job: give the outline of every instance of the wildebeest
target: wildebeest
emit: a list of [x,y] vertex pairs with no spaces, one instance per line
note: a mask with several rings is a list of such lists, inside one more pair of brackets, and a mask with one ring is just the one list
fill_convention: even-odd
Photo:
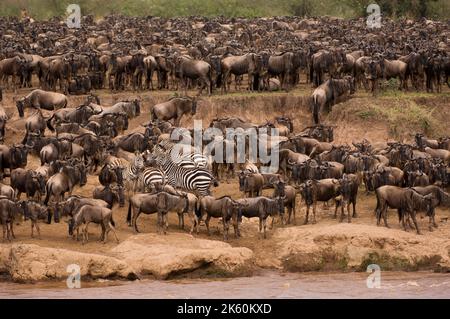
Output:
[[9,87],[9,79],[10,75],[12,78],[12,83],[14,91],[16,93],[17,82],[17,78],[21,73],[24,67],[26,62],[24,58],[20,56],[16,56],[0,60],[0,84],[4,78],[6,81],[7,87]]
[[439,206],[450,207],[450,195],[446,192],[437,186],[433,185],[421,187],[413,187],[414,190],[423,196],[431,194],[433,195],[431,203],[430,212],[426,212],[429,216],[429,230],[433,232],[433,225],[436,229],[438,227],[435,218],[435,208]]
[[20,144],[11,146],[0,145],[0,180],[2,179],[5,171],[5,168],[9,168],[11,172],[11,170],[17,168],[23,168],[27,165],[28,146]]
[[254,173],[248,174],[241,172],[239,175],[239,190],[245,194],[246,195],[248,194],[249,197],[260,196],[264,185],[264,179],[262,175],[258,173]]
[[222,80],[223,85],[221,90],[226,93],[229,89],[229,78],[231,74],[238,76],[245,74],[249,75],[248,76],[248,90],[253,91],[255,84],[259,85],[259,75],[261,70],[262,64],[262,59],[260,55],[253,53],[248,53],[241,56],[228,56],[221,60]]
[[320,111],[325,109],[327,112],[331,111],[331,107],[337,102],[337,99],[347,94],[348,93],[353,94],[355,90],[354,78],[350,76],[347,76],[343,79],[330,79],[325,82],[316,88],[313,93],[311,97],[312,103],[312,107],[313,119],[315,124],[319,124],[320,120]]
[[0,196],[2,196],[14,201],[16,200],[15,192],[13,188],[9,185],[6,185],[2,183],[0,183]]
[[28,200],[32,199],[37,192],[38,195],[38,200],[39,202],[41,197],[45,192],[45,178],[41,175],[32,170],[28,170],[21,168],[16,168],[11,173],[11,186],[14,190],[18,201],[22,192],[26,193]]
[[7,240],[10,241],[15,238],[13,227],[14,221],[16,216],[23,212],[19,204],[6,198],[0,198],[0,221],[3,227],[3,241]]
[[223,234],[224,240],[228,240],[229,222],[231,219],[233,222],[234,230],[236,239],[238,236],[238,210],[241,205],[228,196],[223,196],[219,198],[215,198],[212,196],[205,196],[200,199],[199,206],[200,216],[197,216],[193,229],[195,225],[198,234],[198,226],[202,219],[205,214],[207,215],[205,222],[207,229],[208,235],[210,235],[209,222],[212,217],[218,218],[222,218],[223,228]]
[[83,244],[88,243],[88,225],[92,222],[100,225],[102,229],[102,233],[100,238],[105,244],[109,232],[112,231],[118,244],[119,240],[112,222],[112,211],[108,208],[86,205],[81,207],[77,214],[72,217],[69,221],[69,235],[73,235],[76,230],[84,223],[84,227],[82,232],[83,236]]
[[34,238],[34,228],[36,228],[39,240],[41,238],[40,229],[38,223],[39,220],[43,220],[47,221],[48,219],[50,207],[45,206],[35,201],[21,201],[21,205],[25,220],[30,219],[31,221],[31,237]]
[[67,97],[63,94],[54,92],[50,92],[38,89],[36,89],[26,96],[19,99],[16,103],[20,118],[24,116],[24,109],[28,107],[37,108],[41,108],[47,110],[56,110],[67,107],[68,102]]
[[304,183],[300,185],[300,193],[302,197],[305,201],[307,207],[305,220],[304,224],[308,223],[309,212],[311,204],[313,207],[313,219],[312,223],[315,224],[316,222],[316,207],[318,201],[326,202],[334,198],[340,194],[340,187],[338,179],[323,179],[321,180],[309,180]]
[[56,202],[64,201],[64,195],[67,191],[71,195],[73,189],[78,183],[82,188],[87,182],[86,173],[86,169],[84,164],[76,164],[74,165],[67,165],[62,168],[60,172],[50,177],[46,184],[46,196],[44,202],[45,205],[48,205],[49,201],[52,196],[56,198]]
[[310,82],[314,83],[315,87],[320,86],[323,82],[323,76],[325,72],[328,72],[331,77],[338,74],[340,69],[346,61],[346,57],[344,51],[339,49],[337,50],[322,50],[316,53],[311,56],[310,67]]
[[[340,220],[342,223],[344,216],[344,209],[348,210],[347,211],[347,215],[348,221],[350,224],[352,216],[353,218],[357,217],[356,205],[358,190],[360,183],[360,179],[358,175],[352,174],[344,174],[341,180],[339,180],[340,186],[340,195],[336,204],[335,211],[335,218],[337,217],[336,215],[338,207],[341,206],[341,216]],[[352,215],[350,214],[350,210],[349,208],[352,203],[353,209]]]
[[191,115],[195,115],[197,106],[197,98],[185,97],[174,97],[165,102],[158,104],[154,105],[151,112],[152,116],[152,121],[156,120],[160,120],[167,121],[172,120],[174,121],[174,125],[178,127],[182,118],[184,114],[191,113]]
[[[282,197],[284,201],[284,206],[288,211],[288,218],[287,223],[289,224],[291,220],[291,216],[293,213],[293,221],[295,225],[295,210],[296,204],[295,206],[297,191],[293,186],[287,185],[282,179],[278,179],[278,181],[274,183],[274,190],[272,198]],[[282,223],[285,223],[285,219],[282,215]]]
[[200,60],[196,60],[191,57],[187,56],[181,56],[177,58],[176,65],[176,71],[178,75],[184,82],[184,91],[186,96],[189,80],[199,80],[201,86],[198,95],[202,95],[201,94],[205,86],[207,87],[208,94],[211,95],[213,86],[212,75],[212,68],[210,64],[204,61]]
[[[263,230],[264,238],[266,238],[266,227],[267,217],[271,216],[273,221],[274,217],[278,216],[282,216],[284,212],[284,201],[282,197],[278,197],[273,199],[267,197],[261,196],[260,197],[246,198],[236,200],[241,206],[239,215],[249,218],[253,218],[255,217],[259,218],[259,235]],[[238,231],[239,235],[241,233]]]
[[157,205],[158,221],[157,225],[158,227],[158,231],[162,231],[165,235],[167,230],[168,224],[167,214],[171,211],[175,211],[178,215],[183,214],[188,212],[189,206],[189,202],[187,194],[183,192],[176,194],[169,193],[164,191],[156,193],[157,199]]
[[116,186],[114,187],[110,185],[106,185],[108,186],[97,186],[93,191],[93,195],[91,196],[95,199],[99,199],[104,200],[107,204],[108,202],[108,207],[106,208],[112,209],[115,204],[117,203],[122,207],[124,206],[125,200],[124,195],[124,191],[122,186]]
[[[1,105],[0,108],[0,142],[4,141],[5,136],[5,132],[6,122],[7,122],[9,118],[6,113],[3,107]],[[1,87],[0,89],[0,102],[1,100]]]
[[388,207],[397,209],[399,214],[399,219],[402,223],[404,229],[406,232],[406,225],[405,221],[407,213],[412,217],[417,233],[421,235],[416,218],[416,212],[424,208],[429,216],[431,213],[431,206],[433,195],[429,194],[424,197],[415,190],[411,188],[401,188],[396,186],[386,185],[376,189],[377,203],[376,210],[375,208],[377,219],[377,225],[380,225],[381,216],[383,218],[385,226],[389,228],[387,221],[387,211]]
[[[187,197],[174,195],[173,195],[163,191],[151,194],[136,194],[130,197],[127,218],[128,225],[133,227],[135,232],[139,232],[137,225],[137,218],[141,213],[150,214],[158,213],[160,215],[158,218],[158,232],[160,227],[165,228],[166,222],[165,216],[169,210],[181,211],[183,212],[188,210],[189,203]],[[183,202],[179,200],[183,198]]]

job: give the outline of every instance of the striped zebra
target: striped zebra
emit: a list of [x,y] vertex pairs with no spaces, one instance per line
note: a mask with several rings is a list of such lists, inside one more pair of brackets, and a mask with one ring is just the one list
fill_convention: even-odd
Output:
[[209,171],[201,168],[192,168],[192,169],[179,166],[171,160],[170,154],[159,154],[156,158],[157,163],[164,172],[167,179],[166,183],[176,188],[180,188],[189,191],[195,192],[202,196],[210,195],[210,185],[218,186],[218,182]]
[[128,192],[135,192],[137,182],[141,172],[144,167],[144,159],[141,153],[136,153],[135,157],[132,163],[131,163],[124,159],[115,157],[113,156],[109,156],[106,161],[109,165],[113,168],[117,167],[122,168],[122,173],[123,177],[124,185]]
[[148,167],[143,170],[139,176],[138,181],[138,191],[143,192],[150,192],[154,190],[160,186],[161,186],[165,185],[166,181],[166,177],[164,171],[160,169],[151,167]]
[[[181,155],[175,159],[171,160],[179,166],[187,168],[201,168],[208,169],[210,165],[209,166],[209,161],[208,157],[202,154],[197,152],[193,152],[193,153]],[[172,156],[172,150],[176,143],[169,141],[162,141],[155,147],[154,152],[157,154],[167,154],[168,156]]]

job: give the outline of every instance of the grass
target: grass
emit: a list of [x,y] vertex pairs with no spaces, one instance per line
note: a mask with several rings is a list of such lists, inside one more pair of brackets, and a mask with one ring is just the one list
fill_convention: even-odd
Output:
[[390,135],[395,138],[405,137],[409,133],[418,131],[423,132],[429,136],[435,136],[448,134],[448,126],[441,114],[442,110],[440,106],[446,103],[446,99],[450,96],[447,92],[437,96],[435,94],[420,92],[401,92],[396,91],[386,91],[379,95],[376,99],[364,93],[358,95],[346,102],[334,106],[329,118],[333,121],[339,119],[347,121],[355,118],[367,122],[382,122],[386,123]]
[[[165,17],[188,16],[216,16],[239,17],[296,16],[332,16],[344,18],[352,18],[366,16],[366,6],[374,1],[368,0],[325,0],[321,1],[305,0],[280,0],[276,1],[268,0],[79,0],[75,1],[69,0],[1,0],[0,5],[0,16],[20,15],[21,8],[26,8],[31,16],[36,19],[48,19],[54,16],[63,16],[68,4],[75,3],[80,5],[83,15],[93,15],[97,17],[112,13],[133,16],[158,16]],[[394,18],[419,16],[417,0],[403,0],[399,3],[388,0],[378,0],[383,16],[390,16]],[[450,17],[450,5],[448,0],[427,1],[428,10],[427,17],[434,19],[445,19]]]

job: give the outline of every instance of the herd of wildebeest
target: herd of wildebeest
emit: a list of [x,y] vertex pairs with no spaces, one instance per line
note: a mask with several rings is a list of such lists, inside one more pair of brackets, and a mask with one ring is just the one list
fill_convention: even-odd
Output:
[[[382,217],[387,227],[387,207],[396,209],[403,228],[419,230],[415,213],[424,212],[429,218],[429,230],[436,226],[435,207],[450,206],[450,198],[446,190],[450,182],[450,137],[430,139],[417,132],[412,143],[353,141],[352,146],[333,143],[333,127],[320,122],[320,110],[331,108],[340,98],[361,88],[375,93],[391,79],[396,77],[400,90],[423,90],[440,92],[443,81],[449,86],[450,64],[449,46],[450,32],[448,23],[426,20],[384,20],[382,29],[368,29],[364,19],[347,20],[331,18],[302,19],[295,17],[247,19],[235,18],[173,18],[108,16],[96,23],[92,16],[84,16],[79,29],[69,29],[59,17],[42,23],[31,19],[0,18],[0,103],[3,90],[13,90],[19,118],[26,116],[24,137],[20,144],[0,145],[0,220],[3,226],[3,240],[14,239],[13,224],[21,217],[31,220],[31,234],[40,233],[38,219],[59,222],[61,217],[68,216],[69,233],[78,239],[78,231],[82,230],[83,243],[88,240],[88,223],[101,224],[101,240],[106,241],[109,231],[115,234],[114,207],[128,205],[127,223],[137,232],[137,219],[140,214],[158,214],[158,231],[166,232],[168,211],[178,213],[180,227],[184,228],[184,213],[190,217],[192,233],[204,221],[208,231],[210,218],[221,218],[225,240],[231,222],[237,238],[242,217],[259,218],[259,230],[266,238],[266,221],[269,216],[283,223],[295,222],[296,203],[306,204],[305,225],[312,207],[312,223],[316,222],[316,206],[318,202],[335,201],[335,218],[340,210],[340,221],[357,217],[356,206],[360,185],[364,184],[367,192],[375,192],[377,199],[375,214],[379,225]],[[302,77],[314,87],[310,100],[314,124],[300,131],[293,128],[293,116],[278,116],[264,123],[252,123],[233,116],[212,119],[210,127],[223,131],[231,127],[237,132],[234,140],[217,139],[204,150],[193,148],[189,154],[173,156],[177,140],[172,136],[193,135],[193,130],[179,126],[182,117],[196,114],[198,100],[204,89],[210,94],[216,90],[223,94],[230,91],[234,74],[234,90],[241,90],[243,79],[247,81],[244,91],[290,90],[299,85]],[[278,128],[279,136],[258,132],[269,154],[276,143],[279,150],[279,172],[264,174],[260,163],[228,161],[221,163],[213,160],[217,148],[225,150],[249,129]],[[150,106],[150,117],[137,129],[127,132],[129,119],[141,116],[141,100],[135,97],[106,107],[94,92],[103,89],[115,91],[179,90],[179,86],[185,92],[165,102]],[[239,190],[249,197],[234,200],[230,196],[212,197],[210,188],[236,175],[239,179]],[[73,188],[86,186],[88,174],[98,176],[99,184],[90,198],[72,194]],[[4,142],[8,117],[0,104],[0,139]],[[69,108],[68,94],[86,96],[84,104]],[[40,157],[41,166],[36,169],[27,168],[27,155]],[[16,94],[18,88],[33,88],[30,94]],[[262,189],[273,189],[272,197],[262,196]],[[197,97],[189,97],[186,91],[198,89]],[[153,82],[156,73],[157,86]]]

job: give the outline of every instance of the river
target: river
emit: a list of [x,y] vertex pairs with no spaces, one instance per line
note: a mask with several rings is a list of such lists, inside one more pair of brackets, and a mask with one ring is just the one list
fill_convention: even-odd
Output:
[[82,282],[80,289],[67,289],[65,281],[30,284],[0,283],[0,298],[86,298],[90,299],[101,298],[162,298],[166,299],[175,298],[235,298],[239,299],[252,298],[415,298],[450,298],[450,274],[444,274],[425,272],[382,272],[380,277],[379,288],[368,288],[366,281],[370,274],[366,273],[282,273],[269,271],[256,276],[218,280],[186,279],[163,281],[152,280],[120,281],[109,281],[105,280]]

